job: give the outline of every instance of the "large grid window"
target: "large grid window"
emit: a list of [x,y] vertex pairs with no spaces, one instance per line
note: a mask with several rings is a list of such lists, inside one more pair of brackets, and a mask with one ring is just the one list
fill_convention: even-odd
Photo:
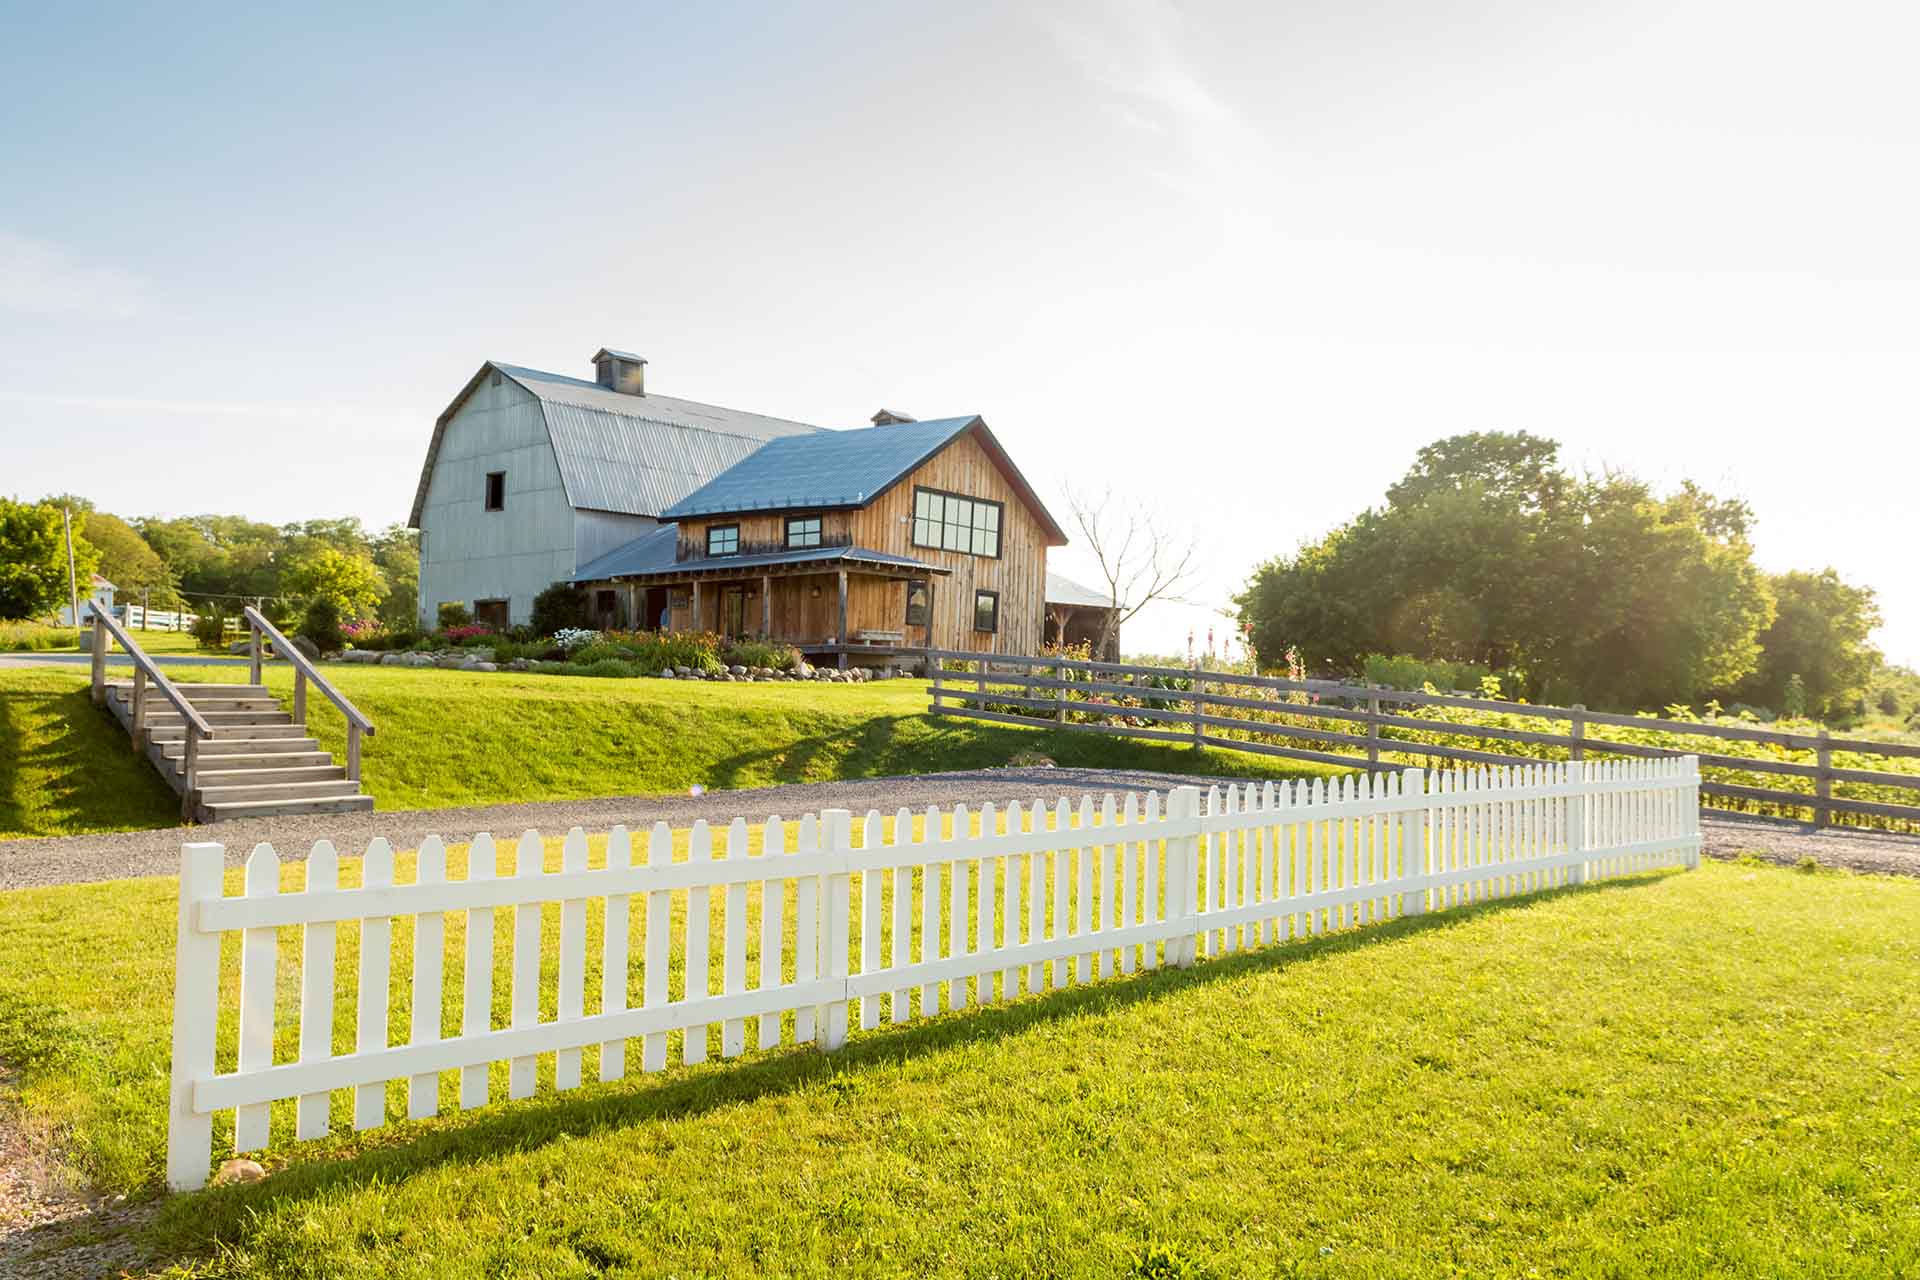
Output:
[[955,551],[993,558],[1000,556],[1003,505],[999,503],[925,488],[916,488],[912,542],[915,546]]
[[981,590],[976,592],[974,611],[974,631],[994,633],[998,628],[999,593],[991,591]]
[[785,522],[785,540],[787,548],[792,549],[819,548],[822,544],[822,519],[817,516],[789,517]]
[[740,529],[737,524],[710,526],[707,531],[707,555],[712,556],[720,556],[733,555],[739,553]]

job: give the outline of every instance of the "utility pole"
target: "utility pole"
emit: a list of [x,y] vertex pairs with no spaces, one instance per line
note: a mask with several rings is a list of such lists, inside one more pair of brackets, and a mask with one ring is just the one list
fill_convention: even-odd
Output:
[[69,568],[70,588],[70,601],[73,623],[76,628],[82,626],[79,611],[79,602],[72,535],[70,506],[62,506],[63,524]]

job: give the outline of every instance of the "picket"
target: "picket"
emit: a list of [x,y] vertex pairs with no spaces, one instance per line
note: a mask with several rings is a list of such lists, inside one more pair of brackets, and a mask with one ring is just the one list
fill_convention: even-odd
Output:
[[[682,1035],[682,1060],[700,1063],[716,1030],[723,1057],[746,1052],[745,1026],[756,1023],[758,1048],[773,1048],[790,1013],[798,1040],[831,1052],[845,1042],[852,1001],[862,1030],[909,1019],[918,987],[920,1016],[967,1007],[1030,994],[1161,964],[1177,967],[1292,937],[1650,869],[1698,864],[1697,768],[1679,759],[1440,772],[1152,794],[927,810],[919,826],[901,809],[889,837],[880,814],[835,810],[803,816],[793,839],[778,816],[763,824],[760,855],[750,856],[746,820],[692,826],[686,860],[675,861],[673,832],[661,823],[637,843],[623,827],[609,832],[605,865],[589,867],[587,834],[576,826],[561,839],[559,871],[546,872],[547,842],[530,830],[512,847],[513,874],[498,877],[493,839],[474,837],[464,879],[449,878],[447,848],[437,836],[422,840],[411,883],[396,884],[391,844],[375,838],[362,856],[358,888],[341,889],[338,852],[323,840],[312,847],[302,888],[280,890],[281,854],[264,842],[248,856],[242,894],[224,895],[219,845],[186,845],[180,891],[167,1181],[182,1189],[205,1184],[214,1112],[234,1111],[236,1150],[269,1146],[272,1103],[297,1098],[295,1138],[326,1136],[332,1092],[352,1090],[354,1129],[385,1123],[388,1082],[406,1080],[409,1118],[435,1114],[442,1072],[458,1071],[461,1109],[486,1105],[491,1065],[506,1062],[510,1098],[534,1093],[539,1059],[552,1053],[556,1090],[581,1084],[584,1049],[597,1045],[603,1081],[624,1075],[626,1040],[641,1038],[643,1071],[666,1068],[669,1033]],[[279,929],[302,929],[298,1058],[274,1063]],[[355,1051],[333,1053],[337,927],[358,921]],[[235,1070],[217,1072],[220,936],[241,933]],[[388,1001],[395,918],[412,917],[411,1023],[404,1044],[389,1044]],[[442,1036],[447,912],[466,912],[459,1035]],[[496,913],[511,910],[509,1025],[493,1026]],[[584,984],[592,903],[603,901],[599,1007],[587,1011]],[[645,903],[639,1008],[631,1008],[630,901]],[[760,885],[758,979],[748,988],[751,885]],[[543,944],[557,955],[550,1020],[541,1020]],[[720,990],[711,989],[710,952],[720,947]],[[542,937],[548,904],[557,904],[557,934]],[[674,897],[684,891],[685,914],[676,937]],[[724,894],[715,939],[713,890]],[[668,982],[678,960],[679,999]]]

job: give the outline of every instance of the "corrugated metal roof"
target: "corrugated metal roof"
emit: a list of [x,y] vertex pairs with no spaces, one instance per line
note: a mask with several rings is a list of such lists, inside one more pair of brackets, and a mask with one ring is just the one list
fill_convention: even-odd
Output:
[[765,509],[862,506],[978,421],[977,415],[851,430],[789,436],[774,440],[674,504],[661,514],[674,518]]
[[794,564],[848,562],[917,569],[941,575],[950,571],[909,557],[858,547],[843,546],[677,561],[678,525],[664,525],[584,565],[571,580],[581,582],[661,574],[760,569]]
[[1083,586],[1049,570],[1046,575],[1045,602],[1051,604],[1108,609],[1112,607],[1112,601],[1109,595]]

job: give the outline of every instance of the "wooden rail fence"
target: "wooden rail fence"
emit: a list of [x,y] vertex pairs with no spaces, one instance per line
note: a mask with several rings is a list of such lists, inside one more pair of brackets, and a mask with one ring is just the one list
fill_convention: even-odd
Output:
[[[438,836],[421,842],[410,883],[398,883],[392,845],[375,838],[360,863],[357,887],[343,887],[341,859],[328,841],[312,846],[301,887],[282,890],[280,856],[269,843],[253,848],[239,897],[224,893],[222,845],[185,844],[179,888],[167,1179],[178,1190],[207,1181],[215,1113],[234,1112],[233,1149],[265,1148],[274,1131],[299,1139],[485,1105],[501,1085],[510,1099],[532,1095],[546,1054],[557,1090],[625,1076],[634,1039],[641,1071],[665,1069],[673,1033],[684,1063],[793,1041],[833,1051],[858,1029],[964,1008],[1343,927],[1665,866],[1698,865],[1697,777],[1689,761],[1595,763],[1429,776],[1422,771],[1154,795],[927,809],[917,832],[913,815],[827,811],[790,824],[770,817],[755,851],[746,820],[692,826],[680,858],[665,823],[636,834],[615,826],[596,867],[580,827],[566,834],[554,872],[536,831],[497,847],[485,833],[470,841],[464,877]],[[238,1017],[222,1015],[221,938],[239,934]],[[279,1023],[282,965],[297,972],[297,1037]],[[557,950],[552,997],[543,999],[543,957]],[[411,975],[397,972],[395,943],[411,940]],[[388,1025],[396,1002],[408,1010],[405,1029]]]
[[[1694,756],[1708,773],[1699,790],[1709,800],[1759,803],[1809,811],[1816,825],[1832,825],[1838,817],[1920,826],[1920,772],[1840,767],[1832,763],[1835,752],[1920,760],[1920,746],[1787,732],[1760,725],[1668,719],[1345,683],[1247,675],[1195,667],[1156,667],[1056,658],[932,650],[927,653],[932,713],[1015,725],[1051,725],[1065,729],[1227,749],[1369,770],[1398,769],[1413,761],[1498,765],[1531,765],[1543,757],[1393,737],[1392,731],[1550,748],[1577,762],[1593,755],[1648,759]],[[1605,735],[1609,729],[1645,730],[1771,746],[1812,757],[1807,761],[1731,755],[1626,742]],[[1566,731],[1550,732],[1438,720],[1404,713],[1420,707],[1457,709],[1563,723]],[[1712,774],[1726,770],[1811,780],[1808,791],[1717,780]],[[1836,783],[1914,792],[1914,804],[1835,795]]]

